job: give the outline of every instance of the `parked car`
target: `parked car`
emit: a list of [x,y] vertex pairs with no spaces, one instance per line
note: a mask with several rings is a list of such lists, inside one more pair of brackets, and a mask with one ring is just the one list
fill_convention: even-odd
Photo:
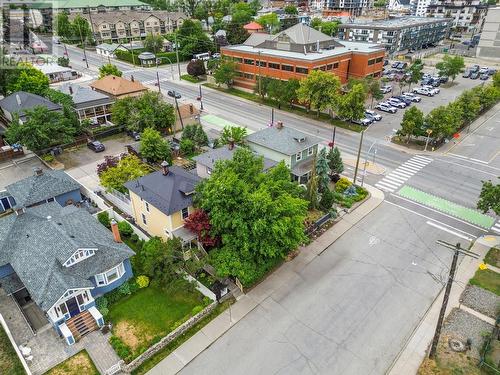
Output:
[[470,79],[474,80],[479,78],[480,74],[478,71],[474,71],[476,72],[472,72],[470,76]]
[[474,65],[469,69],[472,73],[477,72],[478,72],[480,68],[479,65],[476,64]]
[[405,106],[410,106],[412,104],[412,100],[411,100],[403,95],[397,95],[392,97],[400,101],[401,101],[407,105]]
[[220,53],[215,53],[211,55],[211,58],[214,59],[219,59],[221,57]]
[[168,90],[167,94],[169,95],[167,96],[173,97],[179,99],[181,98],[181,94],[174,90]]
[[384,60],[383,65],[384,66],[388,65],[389,63],[389,61],[388,60]]
[[408,65],[406,62],[400,62],[397,67],[397,69],[403,70],[401,69],[406,69]]
[[426,88],[435,94],[439,94],[440,93],[440,89],[439,88],[428,85],[422,87]]
[[129,136],[136,141],[138,141],[142,138],[141,137],[140,133],[139,133],[135,131],[129,131],[131,130],[127,131],[127,135]]
[[376,112],[372,110],[368,109],[366,109],[365,112],[365,116],[369,118],[371,118],[370,117],[374,119],[374,121],[378,121],[382,120],[382,116]]
[[486,73],[480,75],[480,80],[487,80],[489,79],[489,75]]
[[366,117],[358,120],[352,119],[351,118],[351,122],[360,125],[365,126],[369,126],[373,121],[373,120]]
[[391,92],[392,90],[392,86],[390,85],[383,85],[380,89],[382,93],[386,94],[387,93]]
[[411,100],[413,102],[419,102],[421,101],[421,97],[410,92],[403,92],[402,95],[407,98]]
[[439,79],[440,83],[444,83],[448,82],[449,78],[446,76],[439,76]]
[[376,104],[375,108],[385,112],[391,113],[395,113],[397,112],[397,108],[390,105],[390,104],[383,102]]
[[488,74],[490,75],[494,75],[497,71],[496,69],[489,68],[488,70]]
[[391,67],[393,68],[397,68],[397,67],[399,64],[399,62],[397,61],[393,63],[392,63]]
[[87,143],[87,147],[91,150],[97,153],[99,152],[103,152],[105,150],[105,146],[99,141],[90,141]]
[[489,69],[488,67],[482,67],[479,69],[479,73],[482,74],[488,73]]
[[423,87],[417,87],[412,90],[413,93],[415,93],[428,96],[431,97],[435,95],[434,92],[433,92],[427,88],[422,86]]
[[465,70],[462,76],[464,78],[469,78],[471,74],[471,71],[469,70]]
[[397,99],[393,98],[389,98],[387,101],[387,103],[394,107],[401,108],[401,109],[406,108],[407,105],[403,102]]

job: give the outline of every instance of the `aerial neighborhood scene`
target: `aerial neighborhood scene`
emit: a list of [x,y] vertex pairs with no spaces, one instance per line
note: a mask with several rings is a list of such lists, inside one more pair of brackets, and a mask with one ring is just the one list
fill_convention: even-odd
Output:
[[0,45],[0,375],[313,375],[500,375],[500,4],[495,0],[50,0],[5,0],[1,2]]

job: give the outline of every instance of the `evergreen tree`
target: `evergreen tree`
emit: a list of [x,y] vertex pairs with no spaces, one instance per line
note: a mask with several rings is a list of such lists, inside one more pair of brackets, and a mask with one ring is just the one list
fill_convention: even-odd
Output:
[[309,180],[306,185],[306,194],[305,198],[309,203],[309,208],[312,209],[316,209],[318,205],[318,177],[316,173],[316,158],[315,156],[313,163],[313,167],[311,171],[311,175]]
[[319,153],[316,162],[316,172],[318,179],[318,189],[320,192],[324,192],[328,190],[329,178],[329,167],[328,165],[326,149],[324,147]]
[[328,157],[328,165],[330,169],[333,174],[339,174],[343,172],[344,168],[343,163],[339,149],[335,147],[331,149],[330,150],[327,157]]

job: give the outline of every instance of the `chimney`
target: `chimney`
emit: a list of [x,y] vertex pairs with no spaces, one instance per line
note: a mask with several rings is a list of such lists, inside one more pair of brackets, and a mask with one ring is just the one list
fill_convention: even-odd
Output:
[[18,106],[21,106],[21,100],[19,95],[17,93],[16,95],[16,99]]
[[228,147],[229,150],[233,150],[235,143],[233,138],[229,138]]
[[134,77],[135,76],[131,75],[131,81],[134,82],[135,82]]
[[276,126],[277,130],[278,128],[279,130],[283,128],[283,122],[281,121],[277,121]]
[[169,174],[169,163],[166,161],[164,161],[160,164],[162,168],[162,173],[165,177],[166,176]]
[[117,223],[114,218],[111,221],[111,229],[113,234],[113,238],[115,242],[119,243],[122,242],[118,227]]
[[34,176],[39,176],[43,175],[43,170],[39,167],[35,167],[33,168]]
[[73,89],[71,85],[69,85],[69,91],[70,95],[73,95]]

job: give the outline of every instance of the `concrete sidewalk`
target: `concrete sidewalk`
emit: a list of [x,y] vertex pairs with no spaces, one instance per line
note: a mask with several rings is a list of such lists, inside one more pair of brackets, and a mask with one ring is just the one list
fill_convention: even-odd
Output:
[[[387,372],[387,375],[416,374],[422,361],[426,357],[429,346],[433,338],[441,307],[444,295],[444,286],[427,311],[417,327],[413,331],[406,344]],[[455,276],[455,280],[450,293],[446,314],[446,317],[453,308],[460,308],[459,298],[468,283],[469,279],[473,277],[484,257],[490,248],[500,243],[500,237],[494,236],[485,236],[477,239],[471,250],[481,256],[478,260],[471,257],[464,257],[461,261]]]
[[313,259],[324,251],[334,242],[385,200],[383,192],[366,184],[365,186],[371,195],[369,199],[351,212],[344,215],[340,221],[309,245],[300,249],[299,255],[289,262],[285,263],[263,281],[246,294],[241,296],[234,304],[204,327],[187,341],[147,373],[153,375],[163,375],[174,374],[179,371],[255,308],[271,294],[293,278],[295,274],[305,268]]

